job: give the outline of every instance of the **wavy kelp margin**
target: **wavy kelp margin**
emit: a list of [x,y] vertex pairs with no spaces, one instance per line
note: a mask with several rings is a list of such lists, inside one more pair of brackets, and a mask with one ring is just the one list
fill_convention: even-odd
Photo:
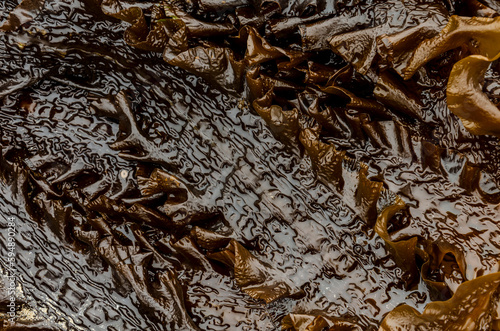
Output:
[[[261,80],[264,87],[264,95],[269,95],[260,105],[262,114],[267,115],[266,121],[273,124],[275,132],[292,146],[296,146],[298,140],[304,142],[302,146],[311,157],[317,159],[314,164],[318,173],[326,183],[330,184],[340,193],[350,197],[352,208],[360,210],[360,215],[366,223],[372,226],[377,213],[376,204],[379,199],[382,182],[368,180],[367,168],[353,160],[345,157],[342,151],[338,151],[332,144],[328,145],[321,141],[321,132],[319,127],[308,128],[309,123],[299,123],[307,114],[318,121],[323,121],[324,126],[330,126],[331,131],[337,129],[340,121],[335,121],[333,116],[338,113],[338,109],[329,109],[325,110],[320,107],[327,100],[330,104],[332,99],[342,105],[346,104],[357,110],[361,110],[361,114],[357,113],[348,114],[345,118],[356,132],[351,133],[354,138],[359,134],[359,139],[364,139],[367,135],[369,140],[380,145],[385,145],[389,143],[389,138],[380,133],[379,122],[373,121],[362,111],[377,109],[379,116],[385,116],[391,118],[391,112],[394,107],[386,107],[390,102],[386,101],[381,103],[370,99],[372,107],[368,107],[369,102],[351,93],[346,89],[340,86],[342,81],[342,75],[336,75],[335,79],[328,77],[325,81],[321,78],[316,82],[326,84],[318,88],[306,89],[300,95],[297,102],[286,102],[281,94],[293,91],[299,84],[291,84],[286,80],[268,76],[264,73],[256,76],[256,80]],[[134,146],[142,141],[147,141],[139,130],[131,112],[127,112],[127,101],[121,102],[124,109],[120,110],[126,115],[118,117],[125,123],[121,130],[129,134],[134,133],[132,137],[126,135],[123,143],[118,142],[112,146],[118,149],[123,149],[131,158],[139,157],[145,160],[151,160],[150,152],[156,151],[156,146],[138,146],[146,147],[145,154],[132,153],[127,149]],[[102,215],[109,214],[117,217],[120,213],[131,215],[138,214],[139,205],[127,210],[122,206],[104,199],[99,199],[89,206]],[[150,197],[165,191],[178,191],[181,182],[158,170],[149,176],[149,184],[161,179],[167,179],[170,184],[164,187],[160,184],[156,185],[161,189],[154,189],[154,184],[143,190],[144,195]],[[226,261],[228,265],[235,265],[229,257],[235,255],[250,257],[233,241],[229,246],[225,248],[221,257],[222,262]],[[144,282],[144,278],[140,274],[134,274],[130,276],[117,259],[107,255],[111,265],[115,265],[125,278],[134,285],[135,280],[140,279],[139,283]],[[269,54],[267,54],[256,62],[279,59],[285,53],[259,40],[260,46],[269,50]],[[195,255],[196,251],[192,249],[191,240],[179,240],[178,250],[184,249],[185,254]],[[157,214],[143,209],[143,220],[153,220],[162,225],[161,214]],[[435,155],[428,156],[428,167],[434,171],[440,171],[439,157]],[[359,185],[352,187],[342,184],[341,178],[350,175],[359,179]],[[210,59],[222,54],[227,60],[227,51],[210,53],[198,53],[199,47],[194,54],[204,54],[208,56],[201,60],[209,63]],[[315,326],[331,327],[334,320],[326,318],[316,318]],[[136,292],[147,302],[151,302],[141,285],[135,287]],[[129,256],[134,262],[141,265],[146,257],[139,254],[138,256],[133,255]],[[298,65],[289,59],[277,64],[286,69],[291,66]],[[261,275],[263,267],[258,267],[255,273],[255,280],[263,280],[268,278]],[[378,231],[390,246],[392,241],[382,225],[382,231]],[[88,243],[94,243],[96,236],[92,235],[79,237],[84,241],[87,237]],[[105,222],[98,221],[95,226],[107,233]],[[404,98],[400,98],[392,103],[404,107]],[[394,93],[395,97],[407,94],[402,88]],[[115,112],[102,111],[102,115],[113,116]],[[237,63],[246,62],[248,66],[253,61],[237,59]],[[50,211],[54,209],[49,202],[44,208]],[[254,94],[260,99],[263,95],[259,95],[259,91],[255,89]],[[48,200],[42,195],[37,201],[42,202]],[[390,218],[384,211],[379,215],[386,215],[386,224]],[[390,94],[388,97],[381,98],[377,100],[391,100]],[[157,157],[158,161],[165,161],[165,157]],[[139,42],[145,42],[146,47],[150,40],[146,39]],[[141,178],[148,178],[148,174],[141,174]],[[174,225],[180,226],[185,225],[176,221]],[[141,24],[143,28],[147,20],[143,19]],[[277,285],[276,290],[281,293],[281,287]],[[56,230],[64,227],[64,223],[59,227],[55,226]],[[227,239],[217,238],[224,243]],[[249,47],[255,45],[255,41],[252,41]],[[409,253],[410,258],[416,253],[412,252]],[[187,192],[180,196],[190,196]],[[214,83],[221,82],[218,77]],[[190,201],[182,197],[181,201]],[[167,19],[160,15],[160,20]],[[239,78],[231,73],[232,78]],[[299,59],[303,58],[299,51]],[[293,114],[290,116],[282,116],[285,114]],[[146,187],[148,179],[144,179]],[[271,294],[270,301],[275,297]],[[190,68],[196,73],[196,68]],[[134,37],[127,40],[132,42]],[[186,219],[182,216],[179,221]],[[242,283],[241,286],[251,285]],[[338,172],[343,172],[341,177]],[[122,94],[117,98],[123,98]],[[140,239],[140,233],[136,234]],[[414,242],[416,238],[409,240]],[[121,247],[117,243],[115,247]],[[410,267],[415,266],[411,262]],[[319,93],[318,89],[325,94]],[[288,113],[290,108],[294,109]],[[396,87],[397,84],[390,84]],[[321,73],[321,69],[316,72]],[[208,73],[206,77],[211,77]],[[62,231],[57,231],[62,235]],[[137,253],[132,250],[132,254]],[[208,264],[200,263],[204,266]],[[174,302],[177,300],[168,300]],[[301,327],[297,325],[292,327]],[[396,203],[396,207],[400,204]]]
[[[288,53],[280,48],[275,48],[261,39],[256,30],[252,28],[251,33],[253,37],[248,39],[246,52],[238,65],[239,71],[235,75],[233,70],[229,75],[230,79],[225,78],[230,84],[223,84],[225,88],[237,86],[238,77],[242,76],[239,70],[248,71],[247,84],[250,88],[254,108],[271,127],[279,138],[293,146],[299,143],[311,157],[321,180],[334,186],[347,200],[352,199],[354,208],[360,208],[360,215],[368,224],[372,224],[374,209],[381,193],[382,183],[372,182],[366,179],[365,171],[362,166],[359,175],[360,181],[357,189],[344,188],[343,173],[343,165],[345,157],[342,152],[338,152],[332,147],[321,147],[322,142],[311,143],[319,133],[313,134],[301,121],[305,117],[312,116],[319,121],[330,122],[332,118],[326,114],[321,116],[318,111],[311,112],[311,107],[317,107],[322,96],[315,88],[319,88],[329,94],[332,90],[337,97],[342,88],[335,89],[335,74],[326,74],[327,87],[319,87],[316,83],[325,83],[325,80],[316,81],[307,88],[288,83],[281,80],[261,75],[258,69],[247,69],[257,64],[285,57],[291,60],[277,61],[278,70],[299,64],[310,56],[306,53],[297,53],[296,60]],[[409,52],[401,44],[411,41],[416,42],[437,34],[442,25],[442,20],[426,20],[414,27],[404,26],[398,29],[387,23],[390,29],[381,25],[374,28],[358,32],[342,34],[338,37],[333,36],[330,42],[334,51],[341,55],[364,75],[369,71],[377,51],[384,57],[389,46],[390,56],[385,60],[400,73],[404,72],[408,80],[410,70],[401,68],[411,68],[419,54],[418,50],[410,60]],[[376,231],[393,251],[397,263],[412,277],[417,273],[416,260],[417,255],[425,260],[424,265],[429,265],[429,253],[418,250],[416,237],[410,239],[393,242],[387,231],[388,222],[396,212],[404,208],[400,198],[396,198],[394,206],[387,207],[380,215],[375,226]],[[400,109],[408,115],[421,119],[418,102],[412,104],[408,98],[409,92],[389,78],[379,79],[379,85],[384,92],[377,100],[390,109]],[[473,61],[471,57],[455,66],[450,77],[448,92],[448,102],[452,110],[460,116],[465,117],[463,103],[453,94],[455,86],[463,85],[463,81],[467,80],[467,86],[473,86],[478,94],[477,77],[487,69],[488,65],[481,66],[466,75],[460,69],[460,65],[468,65],[472,68],[469,62]],[[440,322],[429,322],[432,327],[445,329],[451,327],[446,318],[442,319],[447,314],[453,314],[455,309],[464,309],[470,303],[460,300],[465,287],[472,285],[460,285],[449,305],[445,304],[437,314]],[[309,322],[296,322],[296,318],[292,315],[282,322],[285,329],[301,329],[305,327],[312,330],[334,327],[327,319],[318,317]],[[398,315],[404,308],[398,308],[384,320],[381,329],[392,329],[396,327],[406,328],[419,323],[408,318],[409,314]],[[290,103],[291,110],[284,111],[286,103],[276,98],[279,91],[292,91],[297,89],[304,90],[296,99],[301,100],[301,96],[309,95],[308,100],[312,97],[317,101],[297,104]],[[345,50],[341,45],[350,45],[349,40],[366,40],[365,34],[373,35],[393,34],[390,40],[386,35],[352,51]],[[460,321],[455,323],[469,330],[479,329],[486,326],[497,327],[496,317],[492,317],[476,324]],[[206,67],[186,67],[181,63],[187,63],[187,57],[180,61],[167,61],[172,64],[181,66],[189,71],[206,78]],[[493,122],[486,130],[484,122],[480,130],[466,123],[466,127],[474,133],[495,133],[496,124]],[[477,315],[482,316],[488,314],[489,306],[479,305]],[[216,84],[221,85],[220,75],[209,75],[209,81],[215,79]],[[230,51],[226,50],[224,58],[234,63],[234,55],[228,55]],[[224,69],[229,68],[218,60],[215,65]],[[480,292],[473,292],[472,296],[490,295]],[[482,111],[494,119],[493,111]],[[198,50],[189,57],[198,59]],[[488,59],[476,57],[474,61],[488,61]],[[460,252],[454,248],[450,251],[459,256]],[[381,143],[376,134],[370,138]],[[369,54],[360,59],[358,52]],[[488,297],[483,297],[488,303],[495,300]],[[355,197],[349,198],[349,192],[356,192]],[[456,20],[454,16],[445,30]],[[436,283],[423,278],[431,286]],[[440,260],[439,256],[434,256],[431,260]],[[438,40],[442,37],[442,33],[433,39]],[[463,95],[463,90],[460,90],[458,98]],[[368,109],[361,106],[362,113]],[[408,284],[413,283],[414,279],[410,278]],[[310,78],[306,78],[306,82],[311,83]],[[464,273],[463,261],[460,265]],[[491,291],[497,290],[494,285]],[[301,109],[302,104],[308,105]],[[367,132],[372,132],[366,126]],[[351,330],[351,325],[345,327]],[[197,38],[193,34],[190,38]],[[240,31],[239,38],[243,37]],[[164,52],[164,59],[166,53],[167,47]],[[434,165],[435,170],[440,169]],[[207,64],[212,62],[205,60]],[[381,74],[381,78],[387,77]],[[490,303],[494,306],[498,303]]]
[[423,41],[418,47],[404,71],[404,77],[408,79],[422,66],[430,60],[447,51],[456,48],[465,46],[469,53],[474,54],[459,61],[455,64],[450,74],[447,90],[447,99],[450,110],[461,119],[463,124],[471,133],[481,135],[491,135],[500,136],[500,110],[483,91],[482,84],[486,71],[492,63],[500,57],[500,18],[466,17],[452,16],[448,24],[438,35],[431,39]]
[[500,283],[500,273],[493,273],[465,282],[459,286],[454,295],[450,300],[443,302],[434,302],[427,305],[422,315],[413,308],[406,305],[399,306],[386,316],[381,325],[380,330],[386,331],[398,329],[404,330],[415,328],[425,330],[434,330],[438,329],[453,330],[498,330],[500,327],[500,317],[498,311],[498,287]]

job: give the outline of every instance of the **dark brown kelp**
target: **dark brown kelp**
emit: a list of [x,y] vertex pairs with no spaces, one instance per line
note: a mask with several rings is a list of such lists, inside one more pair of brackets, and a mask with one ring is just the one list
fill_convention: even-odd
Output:
[[[498,329],[499,216],[498,79],[497,6],[492,1],[325,1],[321,0],[273,1],[162,1],[78,0],[73,2],[7,1],[1,29],[0,130],[2,137],[0,165],[0,212],[17,218],[19,269],[24,281],[16,296],[21,318],[9,325],[7,309],[0,307],[0,317],[8,330],[130,329],[173,330],[410,330],[414,328],[481,330]],[[2,287],[0,303],[7,303],[8,294]],[[4,279],[9,271],[1,266]]]

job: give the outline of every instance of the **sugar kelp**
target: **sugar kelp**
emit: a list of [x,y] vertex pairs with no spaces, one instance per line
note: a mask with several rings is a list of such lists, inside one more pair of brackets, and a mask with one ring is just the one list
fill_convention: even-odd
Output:
[[[357,105],[357,112],[347,117],[352,137],[368,136],[371,141],[380,145],[388,145],[388,141],[371,122],[370,116],[378,117],[395,118],[394,110],[402,112],[411,117],[422,121],[421,108],[418,99],[409,92],[397,78],[391,78],[391,73],[385,72],[375,77],[377,83],[375,91],[376,101],[355,96],[352,92],[334,83],[340,69],[334,70],[323,78],[318,77],[311,81],[311,71],[301,70],[309,75],[304,80],[312,84],[307,88],[288,82],[280,77],[301,77],[298,73],[287,69],[288,62],[293,63],[290,56],[268,44],[266,52],[258,50],[263,56],[260,61],[255,62],[254,47],[247,41],[247,51],[240,55],[241,70],[248,72],[246,78],[254,108],[273,129],[277,136],[293,145],[300,141],[300,145],[312,158],[319,176],[324,181],[333,185],[335,189],[342,193],[355,209],[365,205],[362,218],[369,224],[374,225],[374,209],[381,193],[381,183],[361,180],[366,177],[364,168],[353,168],[355,176],[360,178],[360,187],[344,188],[342,169],[345,164],[353,163],[346,160],[342,152],[338,152],[333,146],[328,147],[332,151],[317,154],[322,142],[310,143],[317,140],[318,133],[314,134],[301,121],[310,116],[323,124],[326,129],[335,127],[342,122],[333,120],[332,116],[339,116],[334,112],[321,114],[313,107],[318,107],[319,102],[308,105],[306,112],[303,106],[308,94],[319,100],[327,100],[326,94],[330,94],[333,104],[337,103],[352,109]],[[356,27],[346,27],[346,31],[337,31],[338,37],[332,37],[331,42],[334,51],[341,55],[357,69],[373,78],[373,73],[369,73],[376,53],[380,54],[384,59],[381,63],[390,66],[400,73],[410,60],[407,50],[409,41],[415,43],[438,34],[447,17],[443,6],[431,10],[426,6],[420,13],[422,20],[415,25],[410,25],[394,28],[394,24],[389,24],[390,28],[384,28],[385,23],[358,32],[348,33]],[[394,254],[400,265],[406,267],[410,275],[416,276],[416,254],[424,258],[427,267],[431,260],[438,265],[448,250],[457,256],[463,274],[468,274],[461,259],[460,250],[443,248],[426,252],[417,248],[417,237],[407,241],[392,242],[385,229],[389,219],[382,217],[375,227],[376,231],[394,250]],[[361,47],[362,53],[367,55],[366,59],[358,63],[349,52],[339,47],[345,38],[367,40],[356,36],[365,34],[375,37],[370,43]],[[276,61],[278,72],[274,78],[263,74],[259,68],[245,69],[271,60]],[[429,164],[430,169],[441,173],[439,153],[431,153],[437,157]],[[295,98],[284,103],[280,98],[280,94],[296,92]],[[296,58],[298,65],[312,55],[306,53]],[[325,49],[323,45],[303,48],[307,51]],[[190,71],[203,77],[203,72],[191,67]],[[411,15],[419,14],[419,10],[409,9]],[[439,286],[422,276],[429,284]],[[427,162],[431,159],[425,156],[422,161]],[[366,181],[366,192],[361,189]],[[252,30],[254,36],[259,34],[256,30]],[[280,62],[278,58],[285,58],[285,62]],[[315,63],[308,61],[309,68]],[[338,25],[338,18],[332,20]],[[241,40],[241,32],[237,39]],[[306,35],[306,40],[312,38]]]
[[475,134],[499,135],[498,127],[500,123],[500,111],[497,107],[482,90],[482,83],[486,71],[494,61],[500,57],[500,50],[496,41],[500,38],[498,31],[500,20],[496,18],[469,17],[452,16],[447,26],[436,37],[423,41],[418,47],[404,71],[404,78],[412,77],[416,70],[435,57],[447,51],[460,47],[465,47],[467,56],[455,64],[450,74],[447,90],[447,99],[450,110],[461,119],[465,127],[471,132]]
[[413,308],[406,305],[399,306],[386,316],[383,321],[379,330],[409,329],[416,328],[423,330],[450,329],[471,330],[498,330],[500,321],[498,314],[498,299],[499,273],[493,273],[462,283],[458,288],[454,296],[449,301],[435,302],[429,303],[421,314]]
[[[409,289],[418,279],[418,272],[428,285],[457,292],[456,284],[493,269],[490,265],[479,267],[473,262],[475,250],[470,248],[466,263],[460,247],[464,236],[459,235],[433,243],[428,237],[415,235],[403,224],[409,208],[417,209],[411,200],[423,201],[412,186],[392,182],[381,173],[386,170],[379,160],[385,155],[403,157],[422,166],[418,171],[431,184],[419,183],[415,186],[430,189],[437,178],[442,178],[438,187],[448,194],[450,183],[463,190],[472,197],[479,186],[480,169],[462,159],[459,153],[446,153],[438,146],[421,139],[414,139],[415,133],[409,123],[420,123],[424,116],[417,96],[390,71],[379,73],[369,69],[364,77],[329,52],[318,55],[299,49],[299,41],[276,40],[264,29],[267,18],[280,20],[294,14],[284,2],[264,1],[244,8],[230,1],[232,7],[216,8],[221,16],[209,17],[206,7],[152,8],[150,3],[140,3],[142,14],[136,9],[128,11],[135,17],[126,19],[138,25],[125,36],[128,43],[136,47],[164,52],[167,60],[185,51],[184,47],[194,50],[179,60],[188,70],[205,78],[219,88],[233,93],[248,85],[249,100],[280,139],[291,147],[310,156],[320,179],[348,201],[350,206],[365,222],[368,233],[375,224],[376,233],[394,250],[394,259],[402,267]],[[91,107],[98,115],[118,119],[120,133],[112,147],[121,151],[123,157],[142,164],[136,169],[137,189],[133,185],[104,194],[114,180],[103,172],[87,177],[89,170],[79,161],[64,167],[65,159],[48,160],[39,155],[24,161],[33,173],[34,187],[44,192],[37,195],[35,206],[62,239],[76,222],[78,230],[67,239],[71,246],[83,241],[93,248],[113,237],[111,243],[120,259],[103,249],[99,252],[116,271],[116,278],[126,291],[132,287],[139,295],[145,307],[153,306],[151,314],[180,327],[190,327],[182,324],[182,293],[177,295],[175,290],[166,290],[158,283],[161,273],[173,265],[180,271],[181,265],[198,270],[220,269],[220,263],[226,264],[243,291],[259,299],[275,301],[298,294],[289,283],[276,280],[286,278],[253,256],[251,244],[235,240],[226,234],[204,234],[206,245],[184,232],[194,223],[200,225],[221,219],[219,199],[221,192],[216,185],[197,191],[208,172],[180,164],[170,142],[148,136],[140,122],[141,111],[133,107],[123,92],[117,95],[98,99]],[[260,180],[244,162],[236,162],[220,148],[212,146],[213,153],[219,153],[226,169],[248,189],[254,189]],[[294,327],[306,327],[310,320],[317,327],[356,327],[357,321],[324,316],[312,317],[297,311],[288,323],[295,323]],[[211,20],[214,24],[233,25],[238,29],[227,29],[215,38],[187,35],[188,26]],[[178,234],[160,240],[157,248],[148,246],[153,240],[137,229],[135,223]],[[314,22],[317,8],[312,2],[296,19],[305,23]],[[81,223],[82,218],[58,201],[64,193],[64,201],[71,200],[78,212],[87,209],[90,221]],[[78,180],[81,189],[61,191],[61,186],[76,178],[85,178],[94,184]],[[446,215],[445,219],[436,221],[448,233],[453,227],[453,215]],[[164,308],[153,303],[158,296],[159,289],[171,305]],[[136,274],[130,275],[124,265],[137,262]],[[407,210],[391,191],[405,197],[410,206]],[[167,46],[164,42],[171,32],[180,37]],[[181,319],[165,319],[165,312],[175,311]],[[222,63],[218,72],[203,69],[214,63]],[[145,268],[155,275],[146,281],[140,274]],[[447,267],[458,268],[460,276],[453,278]],[[483,227],[469,239],[474,242],[483,235]],[[240,28],[234,19],[245,22],[253,26]],[[294,222],[294,218],[280,217],[281,222]],[[186,62],[198,56],[201,60],[193,64]],[[145,164],[154,164],[160,168],[142,168]],[[409,219],[413,226],[426,223]],[[211,24],[200,30],[213,32]],[[364,148],[373,153],[369,156],[360,152]],[[231,260],[232,255],[239,256],[239,262]],[[459,160],[450,163],[448,159],[456,156]],[[240,270],[248,268],[248,278]],[[149,39],[150,25],[155,30]],[[358,160],[369,161],[368,167]],[[477,259],[480,265],[484,260],[482,256]],[[217,74],[229,70],[227,76]],[[151,257],[152,263],[142,263]],[[158,33],[162,28],[169,33]],[[132,229],[132,235],[123,227]],[[235,9],[236,16],[229,15]]]

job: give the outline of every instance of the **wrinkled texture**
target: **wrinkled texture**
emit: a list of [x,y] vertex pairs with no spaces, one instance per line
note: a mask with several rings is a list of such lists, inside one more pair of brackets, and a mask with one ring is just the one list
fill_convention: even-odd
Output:
[[362,329],[357,325],[348,321],[337,319],[331,319],[327,317],[301,314],[291,314],[286,316],[283,320],[283,330],[303,331],[318,331],[325,330],[325,328],[329,330],[350,331],[361,331]]
[[500,136],[500,109],[483,93],[481,82],[487,69],[493,61],[500,57],[500,52],[492,59],[478,55],[470,56],[456,63],[451,71],[447,89],[447,100],[450,110],[461,119],[465,127],[473,134],[486,134]]
[[498,325],[498,286],[500,282],[500,273],[495,273],[463,283],[459,286],[455,294],[450,300],[443,302],[435,302],[428,304],[422,314],[421,314],[413,308],[405,305],[398,307],[386,316],[379,330],[384,331],[393,330],[397,328],[404,329],[416,328],[420,330],[435,330],[436,328],[468,331],[489,329],[494,325]]
[[499,30],[500,26],[500,18],[469,18],[453,16],[448,24],[439,35],[432,39],[426,40],[419,45],[405,71],[405,78],[409,78],[419,67],[440,54],[452,49],[465,45],[470,53],[475,54],[467,57],[457,62],[450,73],[447,89],[447,100],[450,110],[461,119],[464,125],[471,133],[481,135],[499,135],[500,111],[483,91],[482,83],[486,72],[492,62],[500,58],[500,48],[498,42],[500,38]]
[[12,31],[18,29],[22,25],[34,19],[39,13],[44,6],[45,0],[22,0],[20,4],[12,11],[10,12],[8,17],[6,21],[0,26],[0,31]]
[[[380,327],[411,329],[411,323],[433,323],[431,328],[498,329],[497,275],[500,253],[498,219],[499,150],[497,138],[473,136],[447,109],[445,87],[462,73],[470,75],[470,89],[492,103],[498,103],[498,67],[484,64],[476,76],[467,65],[455,75],[454,66],[472,51],[463,48],[420,63],[417,75],[405,81],[401,78],[418,43],[435,36],[453,14],[495,16],[492,9],[476,2],[376,1],[228,1],[224,4],[206,0],[165,2],[104,0],[99,8],[94,1],[47,1],[43,9],[30,12],[30,21],[0,35],[1,85],[1,215],[17,217],[19,270],[24,279],[15,297],[29,317],[18,320],[31,328],[68,329],[168,330],[189,329],[216,330],[319,330],[323,329],[374,330]],[[454,320],[454,309],[471,311],[481,324]],[[19,4],[9,1],[3,19]],[[481,38],[479,50],[495,49]]]
[[475,17],[471,18],[456,16],[452,16],[444,29],[434,38],[423,41],[416,49],[410,61],[404,71],[404,77],[407,79],[411,77],[419,67],[426,63],[437,56],[449,50],[462,46],[466,46],[470,52],[488,57],[493,59],[498,53],[499,44],[493,41],[498,39],[500,22],[500,18],[489,18]]

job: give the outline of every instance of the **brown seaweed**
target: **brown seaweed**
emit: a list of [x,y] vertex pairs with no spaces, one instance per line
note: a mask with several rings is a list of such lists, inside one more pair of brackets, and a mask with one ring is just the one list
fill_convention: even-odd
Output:
[[461,118],[463,124],[472,134],[486,134],[498,136],[500,133],[498,129],[500,122],[500,111],[496,105],[482,92],[481,80],[492,61],[499,57],[499,53],[495,58],[491,59],[483,56],[477,55],[470,56],[456,63],[450,75],[447,91],[447,99],[450,110],[456,115]]
[[14,10],[10,12],[8,17],[6,21],[0,26],[0,31],[11,31],[15,30],[34,19],[40,12],[43,8],[46,0],[23,0]]
[[348,321],[326,317],[319,315],[317,316],[305,314],[290,314],[285,317],[282,322],[282,326],[283,330],[303,330],[318,331],[326,329],[330,330],[349,331],[358,331],[362,328],[354,323]]
[[405,79],[411,78],[416,70],[432,59],[447,51],[464,45],[467,46],[472,53],[492,58],[498,54],[498,45],[490,40],[495,39],[498,32],[498,27],[500,20],[496,18],[469,17],[452,16],[444,29],[436,37],[423,41],[417,48],[408,65],[404,70],[404,75]]
[[[130,326],[116,321],[133,320],[137,329],[180,329],[321,330],[464,329],[469,330],[498,329],[498,201],[498,138],[470,136],[449,113],[444,100],[471,133],[498,136],[495,88],[498,79],[495,4],[489,1],[423,3],[418,1],[338,1],[331,3],[324,1],[176,1],[156,2],[105,0],[97,7],[75,0],[75,15],[86,15],[78,34],[62,33],[51,22],[78,20],[68,11],[56,14],[50,6],[37,17],[42,7],[26,0],[14,9],[4,25],[0,56],[9,68],[2,81],[0,184],[2,212],[38,222],[33,235],[51,234],[38,240],[62,249],[67,259],[69,250],[87,258],[96,282],[104,282],[108,297],[119,299],[134,312],[110,318],[106,309],[86,307],[87,295],[98,305],[90,281],[83,290],[69,280],[57,281],[67,275],[38,254],[34,271],[46,262],[47,267],[26,281],[38,280],[65,304],[48,307],[71,325],[78,312],[70,307],[85,307],[84,326],[111,324],[123,330]],[[468,12],[492,18],[451,17],[448,25],[440,32],[450,14]],[[52,328],[36,321],[13,327]],[[34,313],[47,319],[44,309],[33,308]],[[26,234],[20,241],[21,251],[30,239]],[[90,86],[102,79],[102,90]],[[440,55],[459,46],[461,51]],[[23,275],[34,273],[27,267]]]
[[497,38],[498,18],[483,18],[479,17],[469,18],[453,16],[448,24],[439,35],[431,39],[424,41],[419,45],[405,71],[405,77],[409,78],[420,67],[443,52],[465,45],[471,53],[476,54],[465,58],[455,64],[450,74],[447,91],[447,99],[450,110],[461,118],[463,124],[472,134],[483,134],[498,135],[497,127],[499,110],[482,91],[481,81],[490,64],[498,58],[500,50],[496,44],[491,42]]
[[416,311],[415,309],[405,305],[398,307],[385,318],[381,325],[380,330],[406,329],[415,327],[423,329],[454,329],[459,328],[463,330],[473,330],[498,329],[498,314],[496,310],[497,302],[497,294],[500,274],[494,273],[461,284],[454,295],[450,300],[442,302],[433,302],[428,304],[422,314]]

